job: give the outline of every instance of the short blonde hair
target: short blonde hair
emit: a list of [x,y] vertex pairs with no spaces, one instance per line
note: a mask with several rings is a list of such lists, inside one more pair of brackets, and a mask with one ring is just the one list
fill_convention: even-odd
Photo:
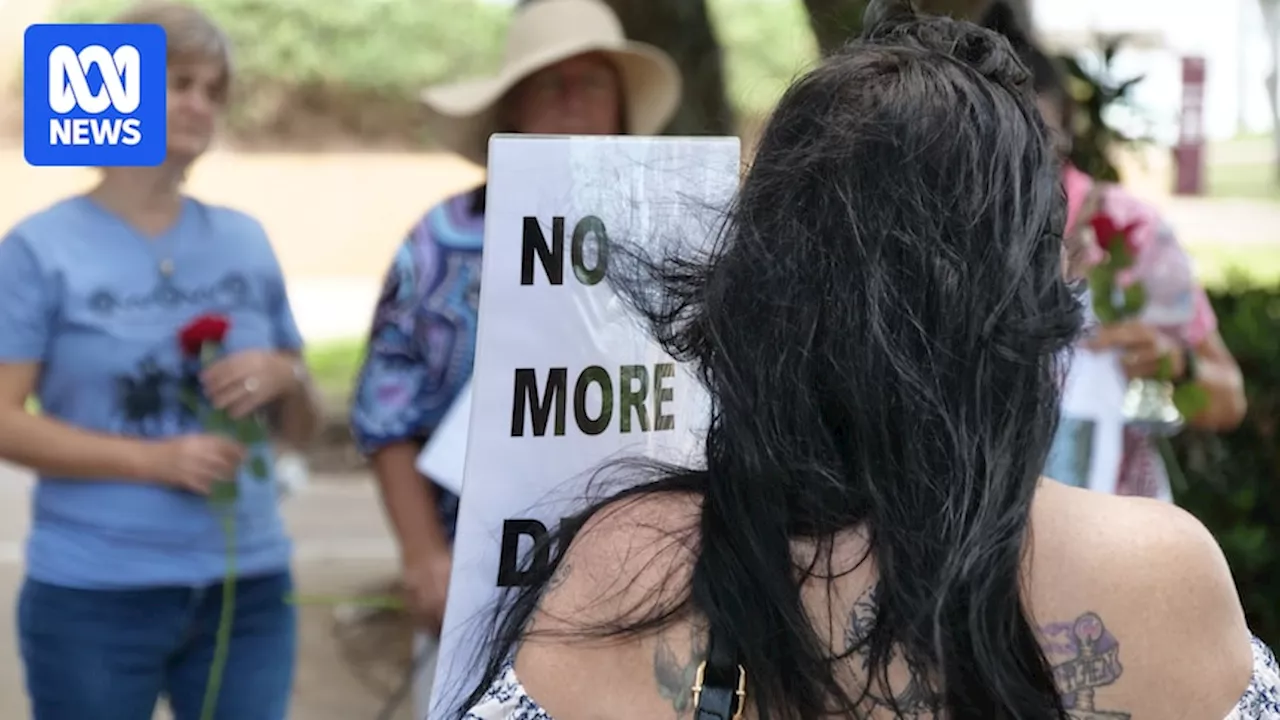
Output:
[[114,18],[113,22],[120,23],[154,24],[164,28],[167,36],[167,56],[170,62],[212,61],[221,64],[223,89],[229,89],[232,77],[231,48],[227,34],[203,12],[192,5],[171,0],[144,0]]

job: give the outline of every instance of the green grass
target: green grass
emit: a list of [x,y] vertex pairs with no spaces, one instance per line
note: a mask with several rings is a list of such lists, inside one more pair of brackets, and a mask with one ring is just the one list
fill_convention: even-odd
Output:
[[305,354],[307,363],[317,388],[328,402],[345,404],[349,396],[364,355],[365,344],[363,339],[349,339],[320,343],[309,347]]
[[1209,165],[1207,180],[1208,195],[1217,198],[1236,198],[1256,200],[1280,201],[1280,184],[1277,180],[1277,171],[1274,165],[1269,163],[1231,164]]
[[1275,162],[1276,145],[1269,134],[1247,134],[1210,143],[1207,149],[1206,188],[1208,197],[1231,198],[1270,201],[1280,201],[1280,174],[1277,170]]
[[1221,287],[1233,280],[1243,281],[1251,284],[1271,286],[1280,285],[1280,245],[1221,245],[1199,244],[1186,248],[1195,261],[1197,273],[1202,283],[1209,287]]

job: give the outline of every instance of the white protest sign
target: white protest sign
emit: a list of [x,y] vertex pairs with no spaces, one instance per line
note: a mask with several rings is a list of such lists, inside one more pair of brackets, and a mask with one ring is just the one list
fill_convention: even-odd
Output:
[[521,579],[524,558],[535,538],[584,505],[590,472],[613,458],[639,455],[695,463],[706,428],[707,397],[688,368],[680,366],[654,344],[609,288],[605,237],[642,247],[677,242],[683,247],[704,248],[739,182],[740,148],[737,138],[540,137],[499,135],[491,139],[480,311],[465,470],[448,603],[430,710],[432,720],[447,718],[478,679],[477,662],[495,602]]
[[1075,351],[1063,392],[1060,421],[1044,474],[1066,484],[1111,494],[1115,493],[1122,458],[1124,425],[1123,402],[1128,383],[1116,352],[1096,352],[1080,348]]

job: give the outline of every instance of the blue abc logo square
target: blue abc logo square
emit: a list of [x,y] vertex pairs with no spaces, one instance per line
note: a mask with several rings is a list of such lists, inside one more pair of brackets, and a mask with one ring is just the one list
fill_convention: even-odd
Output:
[[28,163],[35,166],[80,166],[89,167],[156,166],[164,162],[167,148],[167,54],[165,29],[155,24],[39,24],[28,27],[24,37],[24,154]]

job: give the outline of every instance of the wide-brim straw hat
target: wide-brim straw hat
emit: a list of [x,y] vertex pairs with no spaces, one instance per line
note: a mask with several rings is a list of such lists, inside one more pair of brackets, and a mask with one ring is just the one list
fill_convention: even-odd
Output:
[[478,164],[485,165],[489,135],[500,131],[497,114],[500,100],[523,79],[558,62],[586,53],[599,53],[611,60],[619,72],[626,116],[625,132],[641,135],[660,134],[678,108],[682,90],[681,75],[674,61],[663,51],[652,45],[627,40],[618,18],[609,7],[598,0],[536,0],[516,10],[508,31],[502,67],[495,76],[436,86],[426,89],[420,97],[428,108],[428,125],[436,142]]

